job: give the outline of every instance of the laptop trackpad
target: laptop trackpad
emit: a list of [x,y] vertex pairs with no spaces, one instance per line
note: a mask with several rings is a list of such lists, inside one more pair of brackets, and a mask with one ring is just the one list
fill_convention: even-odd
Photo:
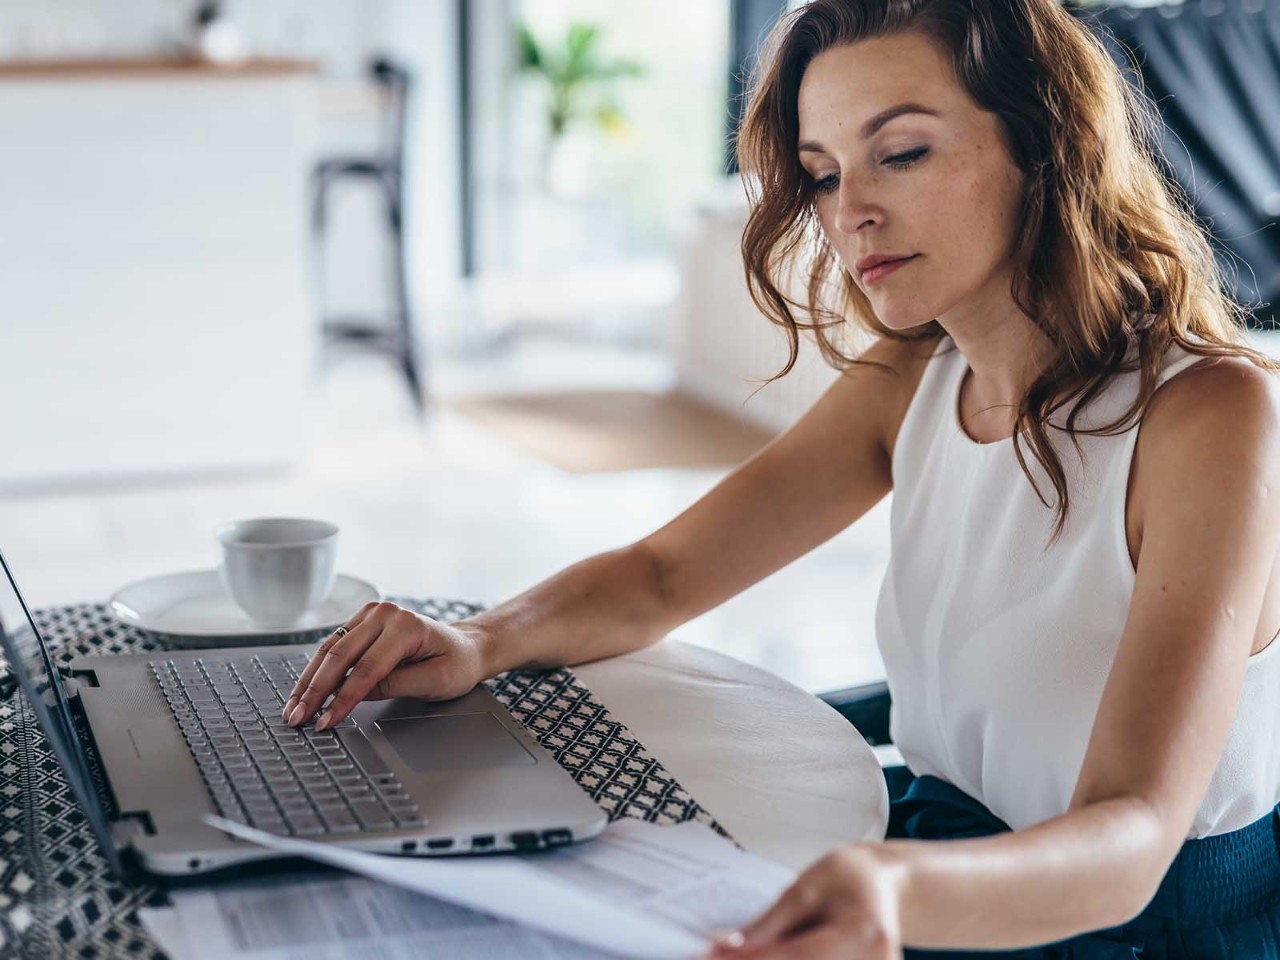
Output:
[[537,763],[535,759],[502,725],[491,713],[386,718],[376,721],[376,725],[406,764],[416,772],[445,768],[502,766]]

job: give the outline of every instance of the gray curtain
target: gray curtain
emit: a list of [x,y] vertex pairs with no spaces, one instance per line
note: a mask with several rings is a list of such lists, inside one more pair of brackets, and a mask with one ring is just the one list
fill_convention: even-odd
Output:
[[1280,298],[1280,213],[1280,0],[1187,0],[1183,3],[1141,8],[1113,6],[1072,10],[1098,33],[1132,81],[1140,79],[1157,104],[1166,124],[1164,162],[1195,203],[1200,217],[1216,238],[1219,258],[1235,281],[1235,298],[1252,309],[1257,326],[1280,326],[1276,300]]

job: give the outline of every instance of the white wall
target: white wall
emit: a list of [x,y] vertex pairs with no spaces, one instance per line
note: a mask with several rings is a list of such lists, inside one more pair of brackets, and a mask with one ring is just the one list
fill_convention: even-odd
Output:
[[301,457],[309,427],[314,322],[305,294],[304,238],[306,181],[313,143],[316,90],[310,73],[229,76],[202,70],[177,76],[143,74],[106,78],[46,77],[36,82],[0,77],[0,124],[9,145],[0,155],[0,204],[7,228],[0,236],[0,268],[6,278],[0,350],[6,369],[0,381],[0,447],[9,454],[0,464],[0,484],[214,471],[287,464]]
[[[414,121],[408,145],[410,191],[408,215],[411,285],[422,314],[430,316],[432,302],[453,286],[460,268],[459,151],[457,141],[457,60],[454,0],[230,0],[226,7],[252,54],[317,59],[330,92],[321,91],[319,153],[361,152],[376,147],[377,118],[369,109],[351,108],[350,87],[363,79],[369,57],[386,51],[405,61],[417,75]],[[58,0],[57,4],[15,0],[0,0],[0,60],[108,56],[172,55],[184,44],[197,0]],[[374,191],[355,188],[335,195],[331,221],[334,243],[329,261],[330,303],[335,310],[378,310],[387,304],[385,229]],[[474,14],[480,20],[492,8],[504,9],[505,0],[481,0]]]

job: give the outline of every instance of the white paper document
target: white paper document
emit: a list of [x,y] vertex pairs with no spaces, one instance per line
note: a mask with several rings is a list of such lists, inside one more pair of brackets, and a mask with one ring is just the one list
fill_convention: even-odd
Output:
[[540,957],[573,960],[604,957],[689,958],[704,955],[715,932],[742,926],[763,911],[795,876],[788,869],[739,850],[705,826],[689,823],[665,828],[628,819],[611,824],[599,838],[586,843],[535,854],[430,859],[389,857],[263,833],[233,822],[207,818],[221,828],[276,849],[331,864],[379,881],[326,877],[303,881],[256,881],[173,894],[174,910],[149,911],[144,920],[163,944],[166,936],[182,948],[168,948],[175,958],[244,957],[254,960],[322,960],[359,955],[364,960],[407,957]]
[[587,947],[420,894],[363,877],[334,875],[307,881],[255,880],[203,891],[172,894],[174,908],[140,909],[138,914],[158,945],[174,960],[405,960],[468,960],[472,958],[528,958],[532,960],[601,960],[620,956]]

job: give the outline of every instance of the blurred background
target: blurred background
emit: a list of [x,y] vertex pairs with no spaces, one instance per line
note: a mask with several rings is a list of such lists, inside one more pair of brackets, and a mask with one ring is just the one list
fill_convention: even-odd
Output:
[[[35,606],[100,601],[137,578],[216,566],[215,528],[227,520],[262,515],[320,516],[342,526],[339,570],[373,581],[385,594],[500,602],[576,560],[642,537],[680,512],[801,413],[834,377],[810,348],[788,378],[756,390],[786,359],[785,341],[747,298],[737,244],[747,208],[729,150],[747,69],[783,0],[603,3],[584,0],[260,0],[205,4],[172,0],[0,0],[0,210],[5,309],[0,325],[0,543]],[[1280,0],[1190,0],[1178,4],[1072,6],[1107,35],[1117,58],[1157,99],[1167,125],[1165,159],[1212,229],[1260,346],[1277,353],[1274,309],[1280,271]],[[888,553],[888,500],[847,531],[674,635],[736,655],[816,692],[882,679],[872,616]]]

